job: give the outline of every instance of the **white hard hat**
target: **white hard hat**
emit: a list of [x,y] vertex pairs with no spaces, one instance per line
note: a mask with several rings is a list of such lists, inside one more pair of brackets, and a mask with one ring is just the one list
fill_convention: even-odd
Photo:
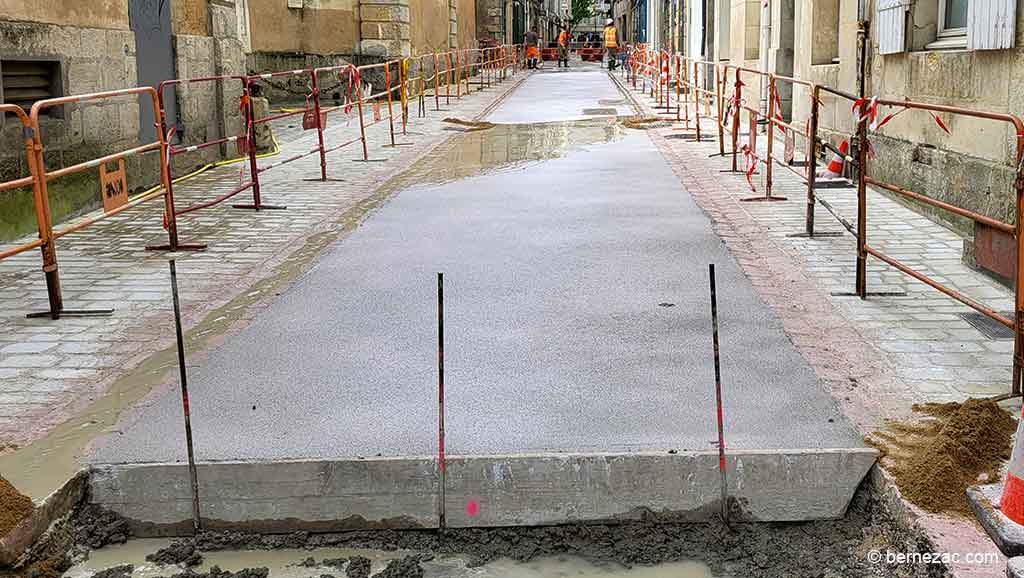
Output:
[[613,24],[613,20],[610,18],[606,20],[606,25],[611,25]]

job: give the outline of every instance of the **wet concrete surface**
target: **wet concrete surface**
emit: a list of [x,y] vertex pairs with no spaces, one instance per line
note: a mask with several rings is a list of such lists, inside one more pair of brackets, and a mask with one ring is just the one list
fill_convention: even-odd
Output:
[[632,115],[634,111],[629,102],[607,77],[607,72],[595,64],[580,63],[578,67],[569,70],[546,68],[533,74],[514,92],[508,97],[502,105],[488,116],[486,120],[497,123],[538,123],[584,119],[599,116]]
[[[784,333],[780,322],[758,297],[711,226],[645,134],[599,120],[586,123],[524,124],[461,135],[396,181],[399,192],[349,236],[332,246],[317,264],[245,329],[190,366],[193,428],[198,459],[209,460],[431,455],[437,448],[436,272],[445,272],[447,436],[450,453],[481,454],[552,451],[697,450],[713,448],[715,428],[707,264],[717,264],[727,445],[747,449],[862,447],[862,443]],[[534,74],[488,119],[494,121],[547,122],[622,96],[602,71]],[[95,452],[90,461],[103,463],[177,461],[185,458],[179,393],[171,388],[130,417]],[[572,90],[564,94],[544,88],[573,77]]]
[[[652,566],[637,566],[629,568],[613,562],[592,562],[579,557],[564,555],[521,562],[503,558],[481,565],[474,564],[469,556],[433,556],[421,563],[425,577],[480,578],[545,578],[563,576],[588,578],[713,578],[706,566],[697,562],[673,562]],[[287,549],[264,551],[231,550],[202,553],[203,562],[191,570],[204,573],[214,566],[233,573],[246,568],[266,567],[274,578],[306,578],[325,575],[345,576],[348,565],[343,561],[357,556],[369,559],[372,574],[382,571],[390,561],[418,553],[394,549],[389,551],[345,548],[319,548],[315,549]],[[176,565],[162,566],[146,560],[147,555],[166,545],[167,540],[133,540],[125,545],[111,546],[90,553],[89,559],[75,566],[65,573],[66,578],[86,578],[108,568],[124,564],[133,564],[133,578],[154,578],[178,574],[183,569]]]

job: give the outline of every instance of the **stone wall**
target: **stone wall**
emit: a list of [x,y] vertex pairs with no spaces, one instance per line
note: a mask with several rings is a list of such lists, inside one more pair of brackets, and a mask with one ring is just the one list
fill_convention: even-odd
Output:
[[[59,62],[60,92],[64,94],[81,94],[136,86],[135,40],[132,32],[122,29],[85,28],[38,23],[0,21],[0,59],[41,59]],[[58,107],[40,120],[47,169],[52,170],[86,161],[107,154],[139,145],[139,100],[133,97],[122,98]],[[54,222],[100,204],[98,172],[91,170],[51,181],[49,198]],[[36,230],[31,190],[18,189],[0,192],[0,240],[9,240]],[[7,180],[29,175],[19,122],[8,115],[0,132],[0,179]],[[129,188],[138,189],[150,186],[151,157],[127,158]]]

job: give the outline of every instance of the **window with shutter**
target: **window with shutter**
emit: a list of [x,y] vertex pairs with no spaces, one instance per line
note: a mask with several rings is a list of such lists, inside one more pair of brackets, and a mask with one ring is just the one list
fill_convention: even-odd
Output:
[[969,0],[966,17],[967,39],[967,48],[974,50],[989,50],[1010,48],[1014,46],[1016,0]]
[[877,0],[877,32],[879,52],[884,55],[905,52],[906,15],[906,7],[903,0]]
[[[0,60],[0,101],[9,104],[15,104],[28,111],[36,101],[62,96],[60,86],[60,63],[56,61],[16,60],[6,60]],[[46,109],[45,114],[56,114],[60,107]]]

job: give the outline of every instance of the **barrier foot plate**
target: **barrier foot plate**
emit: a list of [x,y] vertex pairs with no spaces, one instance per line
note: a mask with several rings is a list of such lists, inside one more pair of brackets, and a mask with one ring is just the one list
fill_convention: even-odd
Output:
[[760,196],[748,197],[740,199],[741,202],[762,202],[781,201],[785,201],[789,198],[785,197],[770,195],[765,196]]
[[353,162],[387,162],[388,159],[352,159]]
[[301,180],[309,182],[347,182],[343,179],[332,177],[327,177],[326,179],[316,178],[305,178]]
[[812,238],[810,239],[821,237],[841,237],[845,234],[840,231],[827,231],[823,232],[815,232],[812,236],[805,232],[790,234],[786,237],[793,238]]
[[288,208],[286,206],[270,205],[262,204],[258,206],[251,204],[234,204],[231,208],[244,209],[249,209],[258,211],[263,210],[284,210]]
[[[207,249],[207,244],[178,244],[177,246],[173,251],[201,251]],[[147,245],[144,250],[151,251],[172,251],[172,249],[170,244],[161,244],[159,245]]]
[[741,174],[745,171],[728,169],[724,169],[719,171],[721,173],[726,173]]
[[61,317],[85,317],[104,316],[113,314],[114,309],[93,309],[75,310],[63,309],[55,317],[51,311],[43,311],[26,314],[26,318],[49,318],[58,319]]
[[396,142],[396,143],[392,145],[390,144],[382,145],[383,147],[388,148],[395,148],[401,146],[411,146],[415,144],[416,143],[406,142]]
[[[868,291],[865,296],[872,297],[904,297],[907,295],[905,291],[884,291],[872,292]],[[831,292],[829,295],[837,297],[858,297],[857,292]]]

